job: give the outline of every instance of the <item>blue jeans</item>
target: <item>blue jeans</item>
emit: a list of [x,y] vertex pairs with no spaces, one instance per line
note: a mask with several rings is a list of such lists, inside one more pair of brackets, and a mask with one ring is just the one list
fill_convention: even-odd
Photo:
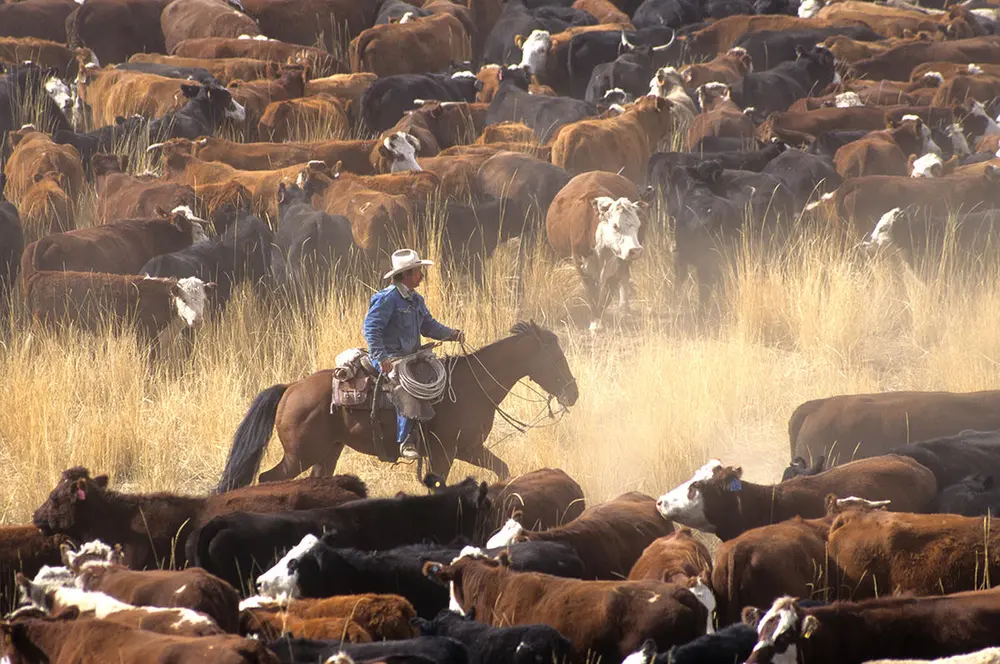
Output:
[[[412,431],[415,421],[414,419],[406,417],[397,411],[397,444],[401,444],[409,434]],[[378,368],[381,374],[381,367]]]

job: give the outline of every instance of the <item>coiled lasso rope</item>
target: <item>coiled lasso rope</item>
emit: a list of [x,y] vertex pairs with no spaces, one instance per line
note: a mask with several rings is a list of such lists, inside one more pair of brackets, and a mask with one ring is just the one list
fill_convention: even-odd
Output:
[[[450,367],[446,368],[442,361],[432,355],[418,354],[401,358],[396,364],[394,370],[400,385],[410,395],[420,400],[432,401],[440,399],[451,381],[451,374],[454,367],[454,362],[450,362]],[[409,363],[418,359],[422,359],[432,366],[436,374],[433,381],[425,383],[413,378],[408,367]]]

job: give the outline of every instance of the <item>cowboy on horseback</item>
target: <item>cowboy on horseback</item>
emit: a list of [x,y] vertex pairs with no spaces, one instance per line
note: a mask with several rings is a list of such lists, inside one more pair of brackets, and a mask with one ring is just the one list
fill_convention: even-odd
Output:
[[[464,332],[450,328],[436,321],[429,311],[422,296],[416,292],[424,277],[423,267],[434,263],[423,259],[413,249],[402,249],[392,253],[392,269],[382,278],[392,279],[392,283],[372,296],[369,310],[364,320],[363,331],[368,347],[370,359],[383,376],[388,376],[396,360],[417,351],[422,336],[441,341],[464,341]],[[413,460],[420,457],[416,444],[417,436],[413,418],[406,417],[397,408],[397,438],[400,454],[404,459]]]

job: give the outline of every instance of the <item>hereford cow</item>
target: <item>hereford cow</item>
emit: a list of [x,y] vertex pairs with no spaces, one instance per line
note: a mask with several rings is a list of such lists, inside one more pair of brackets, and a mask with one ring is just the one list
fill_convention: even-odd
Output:
[[352,72],[372,72],[380,77],[404,74],[417,74],[444,70],[451,64],[469,60],[471,56],[471,47],[468,34],[459,19],[449,14],[438,14],[406,22],[377,25],[362,32],[350,43],[349,50]]
[[522,541],[566,543],[574,547],[586,566],[586,579],[610,579],[626,577],[629,571],[649,544],[672,531],[672,524],[660,518],[650,497],[633,491],[608,502],[587,508],[577,519],[565,525],[542,531],[525,531],[517,521],[510,521],[487,542],[487,547],[491,549]]
[[429,562],[425,566],[425,574],[451,588],[452,609],[465,615],[473,611],[476,618],[490,625],[521,625],[541,623],[555,628],[572,643],[576,657],[596,656],[605,661],[619,661],[637,649],[647,639],[653,639],[660,650],[686,642],[703,633],[708,612],[689,591],[678,586],[657,581],[588,581],[560,578],[532,572],[511,572],[504,553],[494,560],[475,548],[449,564]]
[[908,175],[907,162],[911,155],[921,156],[927,153],[940,154],[940,149],[931,137],[931,130],[919,117],[907,115],[899,125],[889,129],[871,132],[863,138],[852,142],[839,149],[833,157],[838,172],[843,178],[867,175]]
[[166,6],[161,16],[161,24],[166,52],[171,53],[181,41],[187,39],[209,37],[229,37],[234,38],[244,34],[253,36],[261,33],[256,21],[222,0],[175,0]]
[[926,512],[938,491],[934,473],[910,458],[888,456],[857,461],[811,476],[800,476],[773,486],[753,484],[742,480],[742,467],[725,467],[719,460],[711,460],[696,472],[691,479],[660,497],[656,506],[664,518],[716,534],[725,542],[752,528],[782,521],[793,517],[820,518],[826,513],[826,496],[831,493],[838,496],[855,496],[871,500],[891,500],[894,510]]
[[410,622],[417,616],[414,608],[406,598],[393,594],[364,594],[338,596],[321,599],[302,598],[286,603],[260,596],[250,597],[241,604],[244,609],[253,607],[262,612],[275,613],[280,611],[288,616],[304,620],[341,620],[349,618],[374,639],[379,640],[407,639],[413,636],[414,630]]
[[555,196],[546,216],[546,227],[549,244],[558,255],[571,258],[586,288],[592,317],[591,330],[598,329],[610,293],[618,289],[619,313],[627,313],[629,304],[630,264],[642,255],[643,248],[640,242],[642,235],[643,203],[634,184],[622,176],[597,170],[576,176]]
[[703,574],[707,577],[712,569],[712,559],[707,547],[695,537],[689,528],[679,527],[673,533],[657,539],[648,546],[629,572],[628,578],[632,580],[653,579],[666,582],[683,584],[686,580]]
[[[108,478],[105,474],[91,478],[86,468],[76,467],[64,471],[60,480],[47,499],[34,513],[33,522],[45,533],[63,533],[78,541],[100,540],[123,545],[126,563],[132,569],[155,569],[171,559],[183,566],[186,540],[192,529],[217,515],[239,510],[280,511],[334,505],[364,497],[367,493],[366,486],[352,475],[341,475],[330,478],[314,478],[256,486],[212,496],[181,496],[164,493],[142,494],[122,493],[108,489]],[[119,515],[112,519],[109,514]]]
[[956,434],[965,429],[984,431],[1000,429],[1000,390],[967,393],[931,392],[888,392],[875,394],[843,395],[808,401],[796,408],[788,422],[791,456],[815,457],[821,455],[830,456],[831,451],[843,449],[842,459],[849,453],[855,458],[877,456],[906,443]]
[[701,64],[691,64],[681,68],[680,73],[686,88],[694,90],[708,83],[716,82],[731,85],[737,82],[745,75],[753,70],[753,62],[746,49],[741,47],[734,47],[716,57],[712,60]]
[[274,609],[255,607],[244,608],[240,612],[240,634],[254,638],[269,641],[279,638],[286,633],[298,635],[302,638],[315,639],[335,639],[347,643],[370,643],[374,638],[357,622],[351,618],[335,618],[327,617],[310,619],[293,616],[274,604]]
[[804,608],[791,596],[777,599],[757,625],[758,640],[747,664],[772,664],[793,656],[800,664],[860,664],[875,659],[936,658],[971,652],[996,644],[996,632],[1000,627],[1000,589],[960,593],[932,598],[886,597],[853,603],[836,602],[828,606]]

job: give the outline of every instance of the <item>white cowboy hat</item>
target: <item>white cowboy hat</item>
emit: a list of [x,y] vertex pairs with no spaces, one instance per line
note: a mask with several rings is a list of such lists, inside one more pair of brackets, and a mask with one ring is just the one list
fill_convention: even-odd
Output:
[[384,275],[383,279],[390,279],[395,275],[417,267],[433,265],[433,261],[421,259],[416,251],[409,249],[402,249],[394,252],[391,257],[392,269]]

